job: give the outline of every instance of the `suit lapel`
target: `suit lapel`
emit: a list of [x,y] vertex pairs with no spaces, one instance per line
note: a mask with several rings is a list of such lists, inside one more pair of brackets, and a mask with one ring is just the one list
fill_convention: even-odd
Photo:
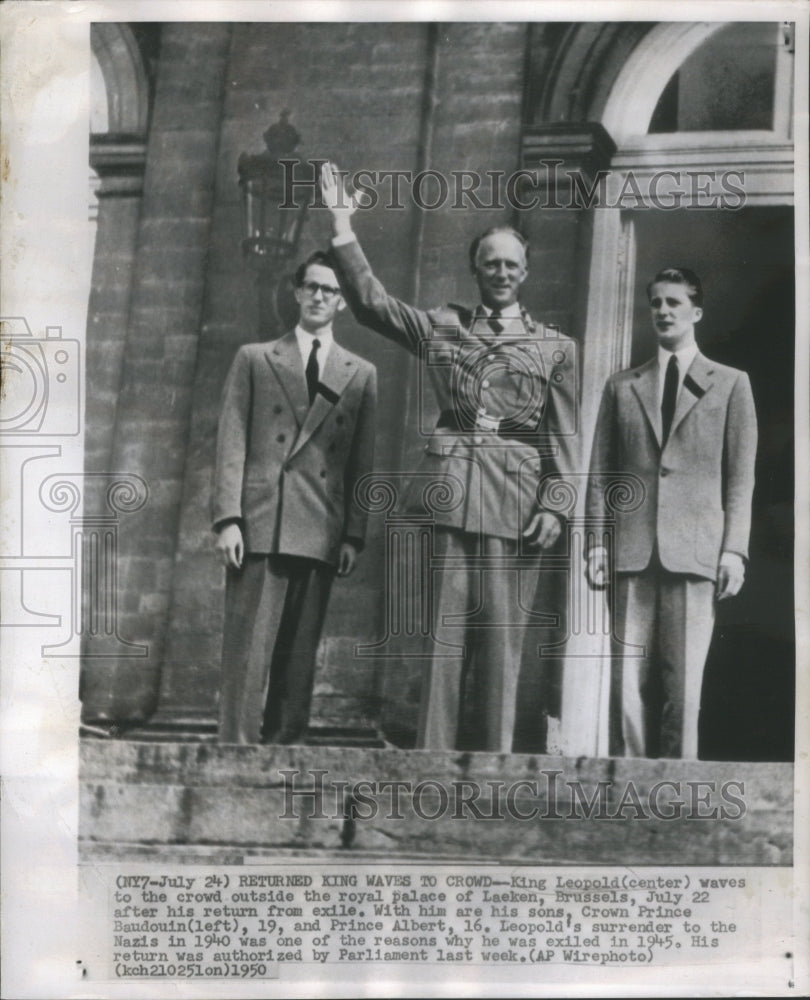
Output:
[[676,431],[679,425],[699,400],[712,385],[711,375],[714,369],[712,363],[699,352],[694,358],[684,378],[678,397],[675,411],[670,432],[670,439]]
[[266,354],[269,365],[273,368],[290,403],[299,429],[304,422],[309,408],[308,392],[300,353],[294,331],[267,345]]
[[297,453],[312,436],[338,401],[345,388],[357,370],[357,364],[350,354],[333,341],[324,369],[319,380],[321,386],[312,404],[308,409],[297,438],[291,450],[289,457]]
[[662,432],[660,412],[658,401],[658,371],[657,360],[653,358],[635,371],[635,378],[632,384],[632,388],[639,400],[660,449],[661,444]]

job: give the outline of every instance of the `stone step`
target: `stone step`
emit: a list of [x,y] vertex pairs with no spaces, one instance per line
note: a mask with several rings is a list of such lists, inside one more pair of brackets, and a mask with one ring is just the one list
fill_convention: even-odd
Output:
[[[621,864],[788,865],[792,858],[792,764],[581,758],[324,746],[236,746],[219,744],[85,739],[80,748],[80,844],[83,859],[158,860],[198,854],[207,858],[307,856],[318,853],[361,858],[484,859],[526,864]],[[591,813],[577,805],[580,795],[595,802]]]

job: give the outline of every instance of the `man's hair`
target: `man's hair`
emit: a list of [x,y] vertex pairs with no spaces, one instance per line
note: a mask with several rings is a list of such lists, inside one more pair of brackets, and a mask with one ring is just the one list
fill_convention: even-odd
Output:
[[515,238],[523,248],[527,263],[529,258],[529,242],[520,232],[511,226],[507,225],[497,225],[486,230],[475,237],[472,241],[469,248],[469,259],[471,270],[475,272],[477,253],[482,241],[490,236],[501,233],[507,234]]
[[316,250],[306,259],[299,265],[295,272],[294,279],[295,287],[301,287],[305,280],[308,268],[313,265],[317,265],[329,268],[334,270],[334,262],[329,252],[321,250]]
[[693,270],[683,267],[669,267],[659,271],[647,285],[647,296],[650,300],[652,286],[657,283],[664,282],[683,285],[687,288],[689,297],[694,306],[703,307],[703,290],[701,280]]

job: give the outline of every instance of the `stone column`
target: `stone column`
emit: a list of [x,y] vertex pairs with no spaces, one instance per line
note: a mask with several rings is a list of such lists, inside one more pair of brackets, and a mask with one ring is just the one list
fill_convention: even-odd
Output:
[[173,575],[198,339],[201,322],[225,76],[231,33],[230,24],[171,23],[164,25],[154,107],[148,139],[142,201],[119,393],[110,451],[110,470],[142,476],[150,492],[146,506],[122,523],[119,535],[119,623],[121,636],[134,643],[149,643],[149,654],[143,663],[132,661],[131,671],[148,670],[152,689],[139,708],[125,697],[117,698],[110,687],[143,687],[111,660],[87,659],[83,676],[84,719],[117,723],[141,721],[155,709]]

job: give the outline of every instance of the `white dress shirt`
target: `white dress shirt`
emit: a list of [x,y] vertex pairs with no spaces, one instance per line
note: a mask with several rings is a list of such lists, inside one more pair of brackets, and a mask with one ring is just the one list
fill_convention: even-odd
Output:
[[664,388],[666,372],[670,359],[674,354],[678,361],[678,384],[676,396],[676,401],[683,385],[684,378],[698,351],[697,343],[693,342],[687,346],[675,352],[668,351],[659,345],[658,352],[658,394],[659,412],[663,402]]
[[[503,309],[498,311],[500,318],[507,319],[522,319],[520,303],[516,301]],[[488,319],[495,310],[485,305],[481,304],[480,308]]]
[[331,326],[325,327],[316,333],[309,333],[299,325],[295,326],[295,334],[302,360],[302,366],[305,371],[311,353],[313,341],[317,338],[320,342],[320,347],[316,357],[318,362],[319,374],[322,374],[333,342],[333,335]]

